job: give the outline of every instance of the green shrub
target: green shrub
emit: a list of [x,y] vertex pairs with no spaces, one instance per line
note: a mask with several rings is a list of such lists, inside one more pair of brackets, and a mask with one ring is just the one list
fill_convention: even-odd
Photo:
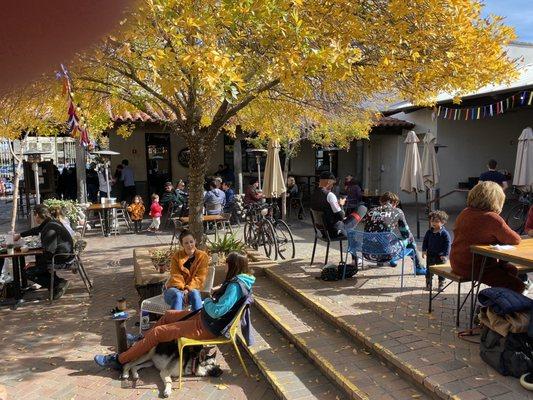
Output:
[[241,240],[237,239],[235,234],[227,234],[215,241],[209,241],[209,245],[208,247],[211,253],[220,253],[226,255],[232,252],[236,252],[241,254],[245,254],[245,244]]
[[50,208],[54,208],[58,207],[61,208],[63,215],[70,220],[72,226],[75,227],[77,226],[79,217],[79,212],[82,211],[82,207],[80,205],[77,201],[69,200],[62,200],[53,198],[51,199],[47,199],[43,201],[43,204]]

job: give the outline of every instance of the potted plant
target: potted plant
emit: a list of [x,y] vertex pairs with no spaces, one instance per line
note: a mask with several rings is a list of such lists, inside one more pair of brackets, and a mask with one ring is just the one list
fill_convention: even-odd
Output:
[[162,273],[169,271],[170,267],[170,263],[172,255],[172,249],[155,249],[150,251],[150,256],[155,269]]
[[227,234],[214,241],[209,241],[208,247],[208,251],[211,255],[211,264],[210,264],[203,291],[208,292],[212,289],[212,287],[222,283],[226,274],[225,259],[228,254],[232,252],[237,252],[242,254],[246,254],[245,249],[245,244],[237,238],[235,234]]
[[208,246],[209,252],[213,255],[217,255],[220,261],[225,261],[220,259],[221,254],[225,258],[226,255],[232,252],[236,252],[238,253],[245,254],[245,244],[241,240],[237,238],[235,234],[227,234],[215,241],[210,241]]
[[76,201],[70,200],[64,200],[52,198],[43,201],[43,204],[50,208],[60,208],[63,214],[71,222],[71,226],[75,228],[78,224],[80,218],[83,214],[83,208],[81,204]]

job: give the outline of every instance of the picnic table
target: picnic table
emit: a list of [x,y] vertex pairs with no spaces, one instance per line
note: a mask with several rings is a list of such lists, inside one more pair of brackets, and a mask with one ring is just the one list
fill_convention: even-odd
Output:
[[[513,263],[517,268],[519,273],[525,273],[533,271],[533,238],[526,237],[517,245],[509,249],[499,249],[489,245],[475,245],[471,246],[472,258],[472,269],[471,274],[472,280],[471,297],[470,330],[473,327],[475,299],[477,299],[486,263],[488,258],[492,258]],[[481,256],[482,260],[477,280],[474,280],[474,260],[476,255]],[[475,288],[475,297],[473,295]]]
[[[27,287],[27,280],[24,268],[25,264],[25,256],[34,256],[43,254],[44,250],[40,247],[35,248],[31,248],[24,252],[19,250],[15,250],[12,252],[0,253],[0,259],[4,260],[10,258],[12,259],[13,271],[13,276],[15,287],[15,294],[14,299],[11,305],[14,310],[23,302],[23,288]],[[1,304],[6,306],[9,302]]]
[[119,203],[92,203],[87,207],[86,211],[91,212],[102,212],[103,216],[103,228],[104,236],[106,237],[110,236],[110,215],[109,211],[115,209],[121,209],[122,205]]

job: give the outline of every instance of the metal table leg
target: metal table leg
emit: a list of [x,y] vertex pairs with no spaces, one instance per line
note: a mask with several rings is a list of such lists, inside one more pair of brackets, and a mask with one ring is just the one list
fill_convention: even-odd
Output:
[[110,232],[109,215],[109,210],[104,208],[103,210],[104,222],[104,236],[106,237],[110,236]]
[[[470,325],[469,327],[471,331],[473,328],[475,302],[477,301],[478,296],[481,284],[481,280],[484,272],[485,265],[488,257],[482,256],[482,260],[481,265],[478,276],[477,282],[476,286],[472,280],[471,308],[470,321]],[[472,269],[472,276],[473,278],[474,262],[473,260]],[[474,293],[474,286],[475,288],[475,296]]]

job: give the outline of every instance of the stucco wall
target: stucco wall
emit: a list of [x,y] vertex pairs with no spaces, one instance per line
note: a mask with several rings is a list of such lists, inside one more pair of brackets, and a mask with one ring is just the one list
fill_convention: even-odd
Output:
[[[517,139],[524,128],[533,124],[533,109],[523,109],[515,112],[511,112],[497,117],[482,120],[470,121],[456,121],[438,120],[439,142],[449,147],[439,150],[439,162],[441,173],[441,193],[445,193],[457,186],[457,182],[464,181],[470,176],[477,176],[486,169],[486,163],[491,157],[499,162],[498,169],[513,172],[516,158],[517,144]],[[442,204],[446,206],[459,206],[464,204],[465,196],[453,194],[448,200],[444,199]]]
[[291,165],[290,172],[296,175],[313,175],[315,168],[315,150],[312,145],[308,142],[303,142],[300,146],[299,150],[297,154],[291,161]]
[[[440,181],[441,195],[457,187],[458,182],[467,181],[468,177],[477,176],[486,169],[486,163],[491,158],[496,159],[499,163],[498,169],[507,170],[513,173],[516,155],[517,139],[524,128],[533,124],[533,109],[521,109],[496,117],[472,121],[431,120],[431,110],[425,109],[410,113],[400,113],[393,116],[416,124],[414,130],[418,133],[426,133],[428,128],[437,136],[439,144],[449,146],[440,149],[437,156],[441,172]],[[441,207],[446,208],[459,208],[464,206],[466,195],[457,193],[442,200]],[[400,160],[400,165],[403,165],[405,147],[401,143]],[[394,179],[399,183],[401,176],[401,167]],[[408,201],[409,197],[402,194],[402,201]],[[423,151],[422,143],[419,147],[421,156]]]
[[[109,136],[110,145],[110,149],[122,153],[118,156],[112,157],[112,165],[111,170],[113,171],[115,167],[122,159],[126,158],[130,161],[130,165],[134,170],[136,181],[146,181],[147,177],[145,141],[145,133],[165,133],[164,129],[158,128],[140,127],[135,129],[131,136],[125,139],[111,132]],[[173,183],[188,176],[188,169],[181,166],[177,159],[178,152],[182,149],[186,147],[184,140],[174,134],[170,134],[171,170]],[[219,164],[223,163],[223,137],[219,136],[215,142],[208,158],[209,165],[208,170],[209,173],[215,172]]]

